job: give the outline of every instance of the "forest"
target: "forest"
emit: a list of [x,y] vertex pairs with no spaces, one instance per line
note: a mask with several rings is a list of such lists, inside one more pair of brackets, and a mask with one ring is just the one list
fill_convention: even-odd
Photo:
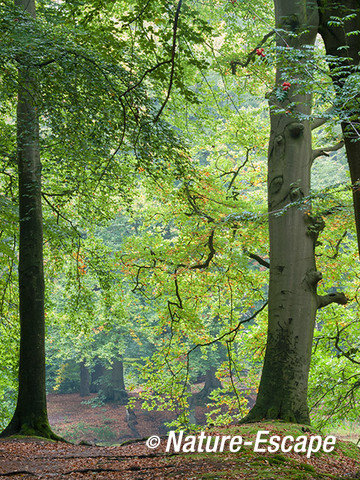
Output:
[[[360,472],[360,325],[359,320],[360,254],[360,0],[120,0],[0,0],[0,149],[2,160],[0,170],[0,478],[94,478],[270,479],[359,478]],[[273,433],[280,443],[276,449],[262,449],[261,432]],[[194,441],[206,442],[205,432],[209,437],[205,453]],[[186,438],[187,446],[180,453],[180,438]],[[334,452],[330,448],[333,436],[338,438]],[[298,437],[300,443],[284,448]],[[173,449],[164,448],[173,439]]]

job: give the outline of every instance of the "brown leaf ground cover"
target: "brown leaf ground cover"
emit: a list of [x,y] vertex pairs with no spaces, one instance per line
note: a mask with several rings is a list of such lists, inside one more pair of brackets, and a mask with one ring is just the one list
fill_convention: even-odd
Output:
[[[288,453],[284,454],[254,453],[250,447],[244,447],[237,454],[226,451],[222,453],[173,454],[165,452],[166,440],[156,449],[149,451],[144,441],[122,446],[89,446],[50,442],[37,439],[16,438],[0,440],[0,479],[45,479],[80,480],[96,479],[123,480],[173,479],[192,480],[203,479],[274,480],[351,479],[360,478],[360,458],[358,446],[350,443],[338,441],[334,451],[326,454],[318,452],[307,458],[305,454]],[[241,435],[244,440],[254,438],[258,430],[267,430],[272,434],[284,435],[289,434],[295,436],[303,435],[312,436],[311,432],[304,432],[301,426],[275,422],[236,426],[223,429],[211,429],[206,435]]]
[[[136,427],[138,435],[134,435],[129,426],[126,419],[126,406],[113,403],[95,407],[97,394],[84,398],[77,394],[68,394],[58,395],[50,394],[48,398],[48,412],[50,424],[55,432],[68,440],[77,443],[82,440],[92,443],[111,444],[120,443],[133,438],[140,438],[157,434],[166,434],[164,423],[176,417],[171,412],[150,412],[141,409],[141,401],[137,398],[134,410],[137,422]],[[199,410],[199,420],[201,415]]]

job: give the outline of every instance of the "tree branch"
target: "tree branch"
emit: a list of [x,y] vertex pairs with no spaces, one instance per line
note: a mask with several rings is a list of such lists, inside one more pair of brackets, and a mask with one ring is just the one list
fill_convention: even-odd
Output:
[[[231,340],[231,341],[233,341],[242,324],[246,323],[256,318],[257,315],[268,305],[268,301],[266,301],[262,306],[249,317],[243,320],[240,320],[236,326],[232,329],[228,331],[211,341],[197,344],[193,347],[187,352],[187,354],[188,358],[190,354],[199,347],[209,346],[214,344],[215,343],[220,341],[226,337],[230,335],[234,334],[234,336]],[[230,340],[226,340],[226,341],[230,341]]]
[[342,240],[346,237],[347,233],[347,231],[346,230],[337,242],[335,248],[333,247],[335,251],[335,252],[332,256],[328,256],[329,259],[334,259],[338,256],[339,250]]
[[207,244],[209,248],[209,253],[207,258],[206,261],[201,264],[198,264],[190,267],[190,269],[200,269],[207,268],[209,265],[216,252],[215,251],[213,243],[215,229],[212,229]]
[[341,305],[345,305],[348,303],[348,299],[343,292],[336,292],[334,293],[328,294],[323,296],[319,295],[317,296],[317,300],[318,304],[317,309],[322,308],[332,303],[336,303]]
[[181,8],[183,0],[179,0],[175,16],[173,30],[173,41],[172,45],[171,64],[171,68],[169,84],[166,98],[165,99],[154,119],[155,124],[158,120],[170,97],[173,82],[175,67],[176,42],[177,38],[177,34],[178,22]]
[[194,214],[198,215],[198,216],[206,218],[208,222],[215,223],[215,219],[204,212],[201,211],[196,204],[196,195],[191,195],[188,184],[185,184],[185,190],[187,197],[189,203],[193,210],[193,213],[187,214],[185,215],[191,216]]
[[135,17],[131,20],[123,25],[123,27],[127,27],[129,26],[141,17],[147,8],[150,3],[151,0],[148,0],[146,4],[145,5]]
[[325,111],[322,117],[315,118],[312,123],[311,125],[311,129],[313,130],[318,128],[324,124],[329,120],[331,114],[333,113],[334,107],[331,107]]
[[247,249],[243,249],[243,253],[247,255],[250,258],[256,261],[261,265],[267,268],[270,268],[270,263],[258,255],[256,254],[250,253]]
[[341,141],[336,144],[336,145],[313,150],[313,154],[312,159],[313,161],[320,156],[329,156],[328,152],[336,151],[341,149],[344,145],[344,141],[342,139]]
[[335,338],[335,348],[344,356],[353,363],[360,365],[360,362],[352,358],[351,354],[357,353],[358,350],[356,348],[354,352],[349,351],[347,352],[345,352],[339,345],[340,337],[340,333],[342,332],[344,328],[340,330],[339,329],[338,324],[337,326],[337,334]]
[[236,73],[236,66],[240,66],[244,68],[248,66],[250,62],[256,53],[256,50],[260,48],[269,38],[275,34],[275,33],[274,29],[266,34],[257,46],[251,51],[249,53],[245,62],[242,62],[238,60],[234,60],[230,62],[232,73],[234,76]]

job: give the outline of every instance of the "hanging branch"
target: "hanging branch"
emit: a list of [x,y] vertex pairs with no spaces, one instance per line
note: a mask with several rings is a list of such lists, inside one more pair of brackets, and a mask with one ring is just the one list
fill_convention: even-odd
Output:
[[347,231],[346,230],[337,242],[336,245],[334,249],[335,251],[334,255],[330,256],[326,256],[330,259],[334,259],[338,256],[339,252],[339,250],[341,243],[346,236],[347,235]]
[[143,287],[144,286],[142,282],[140,280],[140,274],[142,269],[148,269],[148,270],[156,268],[156,259],[153,259],[153,264],[149,266],[143,265],[134,265],[138,270],[136,276],[135,281],[136,279],[136,283],[134,287],[131,291],[134,292],[138,289],[139,286]]
[[180,317],[176,310],[172,311],[172,307],[179,309],[183,309],[183,303],[180,295],[178,282],[177,277],[177,271],[178,267],[176,267],[174,274],[175,294],[177,299],[177,303],[175,300],[175,302],[168,300],[167,303],[169,313],[171,321],[171,337],[173,334],[172,325],[174,321],[180,320]]
[[175,67],[175,63],[176,45],[177,35],[178,23],[182,2],[182,0],[179,0],[175,16],[174,24],[173,29],[173,41],[172,45],[171,64],[171,69],[167,95],[154,120],[155,124],[158,120],[168,101],[169,100],[173,82]]
[[360,362],[351,357],[351,354],[353,353],[357,353],[359,349],[355,349],[355,352],[347,351],[349,352],[345,352],[339,345],[340,339],[340,335],[344,328],[340,330],[339,329],[338,324],[337,327],[337,334],[335,338],[335,348],[345,357],[353,363],[359,365],[360,365]]
[[246,151],[246,157],[243,163],[239,166],[235,172],[231,172],[233,173],[233,176],[231,180],[227,189],[228,192],[232,187],[241,169],[246,165],[249,160],[249,156],[250,152],[253,148],[247,148]]
[[229,363],[228,361],[229,369],[229,374],[232,387],[234,393],[235,393],[239,410],[239,412],[241,408],[241,404],[240,399],[238,394],[237,389],[234,382],[232,368],[232,362],[233,362],[231,354],[231,340],[227,340],[226,343],[226,345],[228,356]]
[[187,214],[185,215],[191,216],[194,214],[198,215],[198,216],[206,218],[209,222],[214,223],[215,223],[215,219],[207,214],[201,211],[196,204],[195,200],[197,196],[191,196],[189,188],[187,184],[185,186],[185,190],[187,197],[189,203],[193,210],[193,213]]
[[[198,343],[193,347],[186,353],[186,375],[185,379],[184,386],[181,396],[185,393],[185,387],[189,377],[190,359],[190,354],[198,348],[200,347],[209,346],[221,340],[227,336],[234,334],[232,338],[226,341],[226,346],[229,352],[229,346],[234,340],[239,329],[242,324],[250,321],[253,319],[267,306],[268,302],[266,301],[255,313],[248,318],[240,321],[235,328],[230,330],[224,334],[209,342],[202,343]],[[235,394],[237,389],[234,388]]]
[[131,20],[123,25],[123,27],[128,27],[142,16],[145,11],[149,5],[151,1],[152,0],[148,0],[147,2],[136,16]]
[[199,347],[208,346],[212,345],[230,335],[234,334],[234,335],[231,340],[232,341],[235,339],[236,335],[242,324],[246,323],[252,320],[263,310],[264,310],[268,303],[267,301],[255,312],[249,317],[243,320],[240,320],[236,326],[232,329],[213,340],[208,342],[196,344],[195,346],[188,351],[187,356]]
[[250,258],[256,261],[261,265],[267,268],[270,268],[270,263],[258,255],[256,254],[250,253],[247,249],[243,249],[243,253],[247,255]]
[[215,229],[212,229],[208,240],[207,244],[209,248],[209,253],[207,259],[202,263],[194,265],[189,267],[191,270],[207,268],[209,265],[216,252],[214,248],[213,242],[214,238]]

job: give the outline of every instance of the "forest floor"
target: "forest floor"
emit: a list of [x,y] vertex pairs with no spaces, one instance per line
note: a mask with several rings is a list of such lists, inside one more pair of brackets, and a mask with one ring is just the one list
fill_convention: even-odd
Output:
[[[166,452],[166,439],[164,438],[158,448],[150,450],[143,441],[122,446],[96,446],[76,445],[59,442],[51,442],[33,438],[17,438],[0,440],[0,479],[35,479],[87,480],[91,479],[128,480],[172,479],[191,480],[236,480],[293,480],[338,479],[348,480],[360,478],[360,451],[356,444],[338,441],[334,451],[326,454],[320,451],[312,454],[309,459],[304,453],[255,453],[251,447],[242,447],[239,453],[225,452],[221,453],[182,453]],[[283,436],[289,434],[295,437],[305,435],[309,437],[313,434],[303,427],[279,422],[265,422],[267,423],[236,426],[224,429],[210,429],[205,435],[241,435],[244,441],[253,440],[258,430],[268,430],[270,434]]]
[[[97,394],[92,394],[88,397],[83,398],[78,394],[48,394],[48,408],[49,420],[54,432],[73,443],[86,442],[104,446],[118,444],[131,439],[147,437],[153,435],[166,435],[168,430],[165,423],[175,419],[175,413],[167,411],[149,411],[141,409],[141,402],[137,394],[131,394],[137,398],[133,411],[136,415],[137,424],[130,428],[126,417],[126,406],[111,403],[94,407],[96,404]],[[357,443],[360,439],[360,428],[358,424],[344,422],[342,426],[335,429],[327,429],[326,434],[336,435],[337,438]],[[207,408],[203,406],[195,406],[195,416],[198,425],[205,425]],[[250,399],[249,406],[255,402],[255,397]]]
[[[136,424],[132,424],[132,430],[128,425],[126,413],[126,406],[112,403],[94,407],[97,400],[97,394],[92,394],[88,397],[82,397],[78,394],[66,394],[58,395],[50,394],[48,398],[48,410],[49,420],[54,432],[68,440],[76,443],[83,441],[104,445],[118,444],[130,439],[141,438],[153,435],[165,435],[168,429],[164,423],[175,419],[175,413],[167,411],[148,411],[141,408],[141,402],[137,394],[131,394],[137,398],[133,411],[136,416]],[[197,406],[196,411],[196,419],[199,424],[205,424],[205,407]]]
[[[238,453],[230,453],[226,447],[222,453],[176,453],[171,449],[166,453],[167,442],[164,422],[172,419],[172,412],[149,412],[142,410],[139,398],[134,407],[137,423],[131,430],[126,419],[126,407],[114,404],[93,407],[77,394],[65,395],[49,395],[48,400],[49,417],[53,430],[75,444],[45,441],[37,438],[17,438],[0,440],[0,479],[87,480],[91,479],[128,480],[172,479],[191,480],[301,480],[330,479],[343,480],[360,479],[360,450],[355,444],[338,440],[334,451],[330,453],[317,452],[308,457],[303,453],[255,453],[252,447],[242,446]],[[268,430],[270,435],[291,435],[295,438],[302,435],[310,436],[318,433],[305,427],[277,422],[268,422],[256,424],[233,426],[226,428],[204,428],[206,436],[241,435],[244,441],[254,441],[258,430]],[[148,448],[143,437],[158,435],[162,438],[160,446],[154,449]],[[200,406],[196,408],[196,421],[204,422],[206,409]],[[88,399],[94,404],[97,395],[93,395]],[[133,442],[121,446],[124,441]]]

